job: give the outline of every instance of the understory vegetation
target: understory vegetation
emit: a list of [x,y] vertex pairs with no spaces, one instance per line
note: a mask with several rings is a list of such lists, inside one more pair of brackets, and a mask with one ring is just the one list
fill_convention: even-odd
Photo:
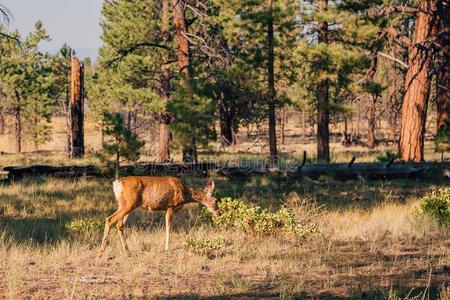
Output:
[[[213,219],[197,204],[187,205],[175,215],[170,251],[164,252],[164,213],[136,211],[129,218],[125,231],[132,255],[129,259],[122,251],[116,233],[111,238],[111,244],[104,256],[98,255],[104,219],[117,209],[110,180],[88,179],[67,180],[38,177],[25,179],[19,182],[0,185],[0,293],[3,298],[101,298],[106,294],[113,298],[143,298],[149,294],[167,297],[204,297],[222,295],[226,297],[264,297],[285,299],[307,297],[327,298],[332,297],[390,299],[412,299],[426,297],[448,299],[448,276],[450,265],[450,233],[433,214],[416,212],[428,212],[434,197],[446,199],[447,189],[439,190],[446,182],[390,181],[336,183],[285,182],[269,177],[260,177],[245,181],[231,181],[216,177],[217,194],[222,212],[221,217]],[[195,186],[203,187],[205,179],[185,176],[184,181]]]

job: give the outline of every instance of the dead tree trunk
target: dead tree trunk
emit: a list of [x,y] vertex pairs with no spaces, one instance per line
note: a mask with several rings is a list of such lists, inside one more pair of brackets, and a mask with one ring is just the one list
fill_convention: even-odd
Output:
[[[163,112],[160,116],[159,133],[159,160],[162,162],[170,160],[170,150],[169,146],[170,140],[170,136],[168,128],[170,124],[171,119],[167,112]],[[170,93],[170,68],[168,62],[170,58],[167,51],[164,56],[164,59],[166,63],[162,65],[161,83],[160,94],[162,100],[165,104],[169,101]],[[169,0],[162,0],[162,33],[163,43],[166,44],[169,42],[170,38],[169,9]]]
[[275,103],[276,95],[275,85],[274,70],[274,47],[273,8],[273,0],[268,0],[268,16],[267,31],[268,53],[267,68],[268,66],[268,81],[269,99],[268,103],[269,133],[270,160],[272,164],[276,164],[278,159],[277,149],[276,128],[276,107]]
[[[329,85],[327,79],[320,81],[317,85],[317,108],[318,112],[317,127],[317,163],[325,163],[330,161],[329,142]],[[318,43],[328,43],[328,26],[327,22],[321,22],[319,26],[318,37]],[[318,11],[321,13],[326,12],[328,7],[328,0],[318,0]],[[319,61],[318,71],[323,72],[326,67]]]
[[70,133],[71,137],[70,158],[82,158],[84,155],[84,67],[76,57],[72,57],[71,64],[71,86],[70,109],[70,120],[71,128]]
[[419,3],[419,11],[417,15],[413,42],[409,51],[409,67],[405,79],[405,93],[403,102],[402,111],[401,133],[399,146],[402,160],[409,161],[419,162],[424,160],[424,143],[426,124],[427,109],[430,91],[431,80],[430,75],[432,67],[427,48],[427,41],[431,40],[436,36],[437,26],[437,22],[435,1],[431,0],[421,0]]

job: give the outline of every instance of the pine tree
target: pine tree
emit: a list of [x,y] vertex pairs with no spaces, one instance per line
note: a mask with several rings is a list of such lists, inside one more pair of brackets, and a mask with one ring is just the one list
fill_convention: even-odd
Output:
[[[41,22],[37,22],[35,26],[35,31],[28,36],[24,41],[22,46],[15,44],[10,44],[9,47],[2,48],[3,54],[3,67],[0,73],[1,81],[1,88],[6,100],[3,106],[10,114],[14,116],[16,136],[16,150],[19,154],[22,150],[22,136],[28,137],[33,143],[34,149],[37,150],[40,145],[50,140],[51,134],[50,119],[55,107],[55,83],[52,70],[52,58],[49,54],[41,53],[38,49],[39,43],[49,38]],[[14,33],[15,39],[20,39],[19,33]]]

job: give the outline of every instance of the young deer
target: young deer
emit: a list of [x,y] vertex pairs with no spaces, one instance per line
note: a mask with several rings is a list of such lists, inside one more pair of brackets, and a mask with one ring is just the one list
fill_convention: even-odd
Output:
[[203,204],[209,211],[215,215],[219,215],[219,210],[213,193],[215,185],[212,179],[209,179],[207,184],[203,191],[185,185],[177,178],[171,177],[130,176],[113,181],[113,190],[119,207],[117,211],[106,219],[104,233],[100,250],[103,254],[108,242],[108,238],[111,226],[115,224],[117,229],[120,240],[125,251],[130,255],[123,231],[124,225],[129,214],[137,208],[142,208],[151,211],[166,211],[165,251],[169,249],[169,234],[171,229],[174,212],[186,203],[195,202]]

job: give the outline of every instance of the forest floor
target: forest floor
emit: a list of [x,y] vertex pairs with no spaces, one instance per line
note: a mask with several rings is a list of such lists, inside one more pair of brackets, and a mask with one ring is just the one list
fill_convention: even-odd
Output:
[[[231,181],[216,177],[217,194],[218,198],[228,196],[276,210],[283,204],[292,208],[297,219],[316,224],[322,232],[313,240],[304,241],[282,234],[262,237],[235,230],[225,230],[203,222],[199,217],[200,207],[195,204],[188,205],[176,214],[170,252],[163,251],[164,214],[136,211],[131,216],[125,229],[132,256],[128,258],[122,251],[114,229],[112,233],[111,243],[104,256],[98,254],[104,219],[116,209],[110,180],[86,179],[69,180],[38,177],[25,179],[16,183],[0,184],[0,298],[19,299],[89,299],[202,298],[261,298],[284,299],[302,298],[333,299],[353,298],[392,299],[450,299],[450,233],[437,226],[433,221],[417,215],[415,208],[422,195],[447,183],[408,180],[365,182],[324,182],[316,184],[305,182],[282,182],[268,178],[253,178],[248,181]],[[188,239],[200,242],[207,241],[215,250],[211,253],[202,253],[187,245]],[[73,231],[68,224],[76,224],[81,220],[92,220],[79,232]],[[185,181],[195,186],[203,187],[205,179],[186,177]]]

